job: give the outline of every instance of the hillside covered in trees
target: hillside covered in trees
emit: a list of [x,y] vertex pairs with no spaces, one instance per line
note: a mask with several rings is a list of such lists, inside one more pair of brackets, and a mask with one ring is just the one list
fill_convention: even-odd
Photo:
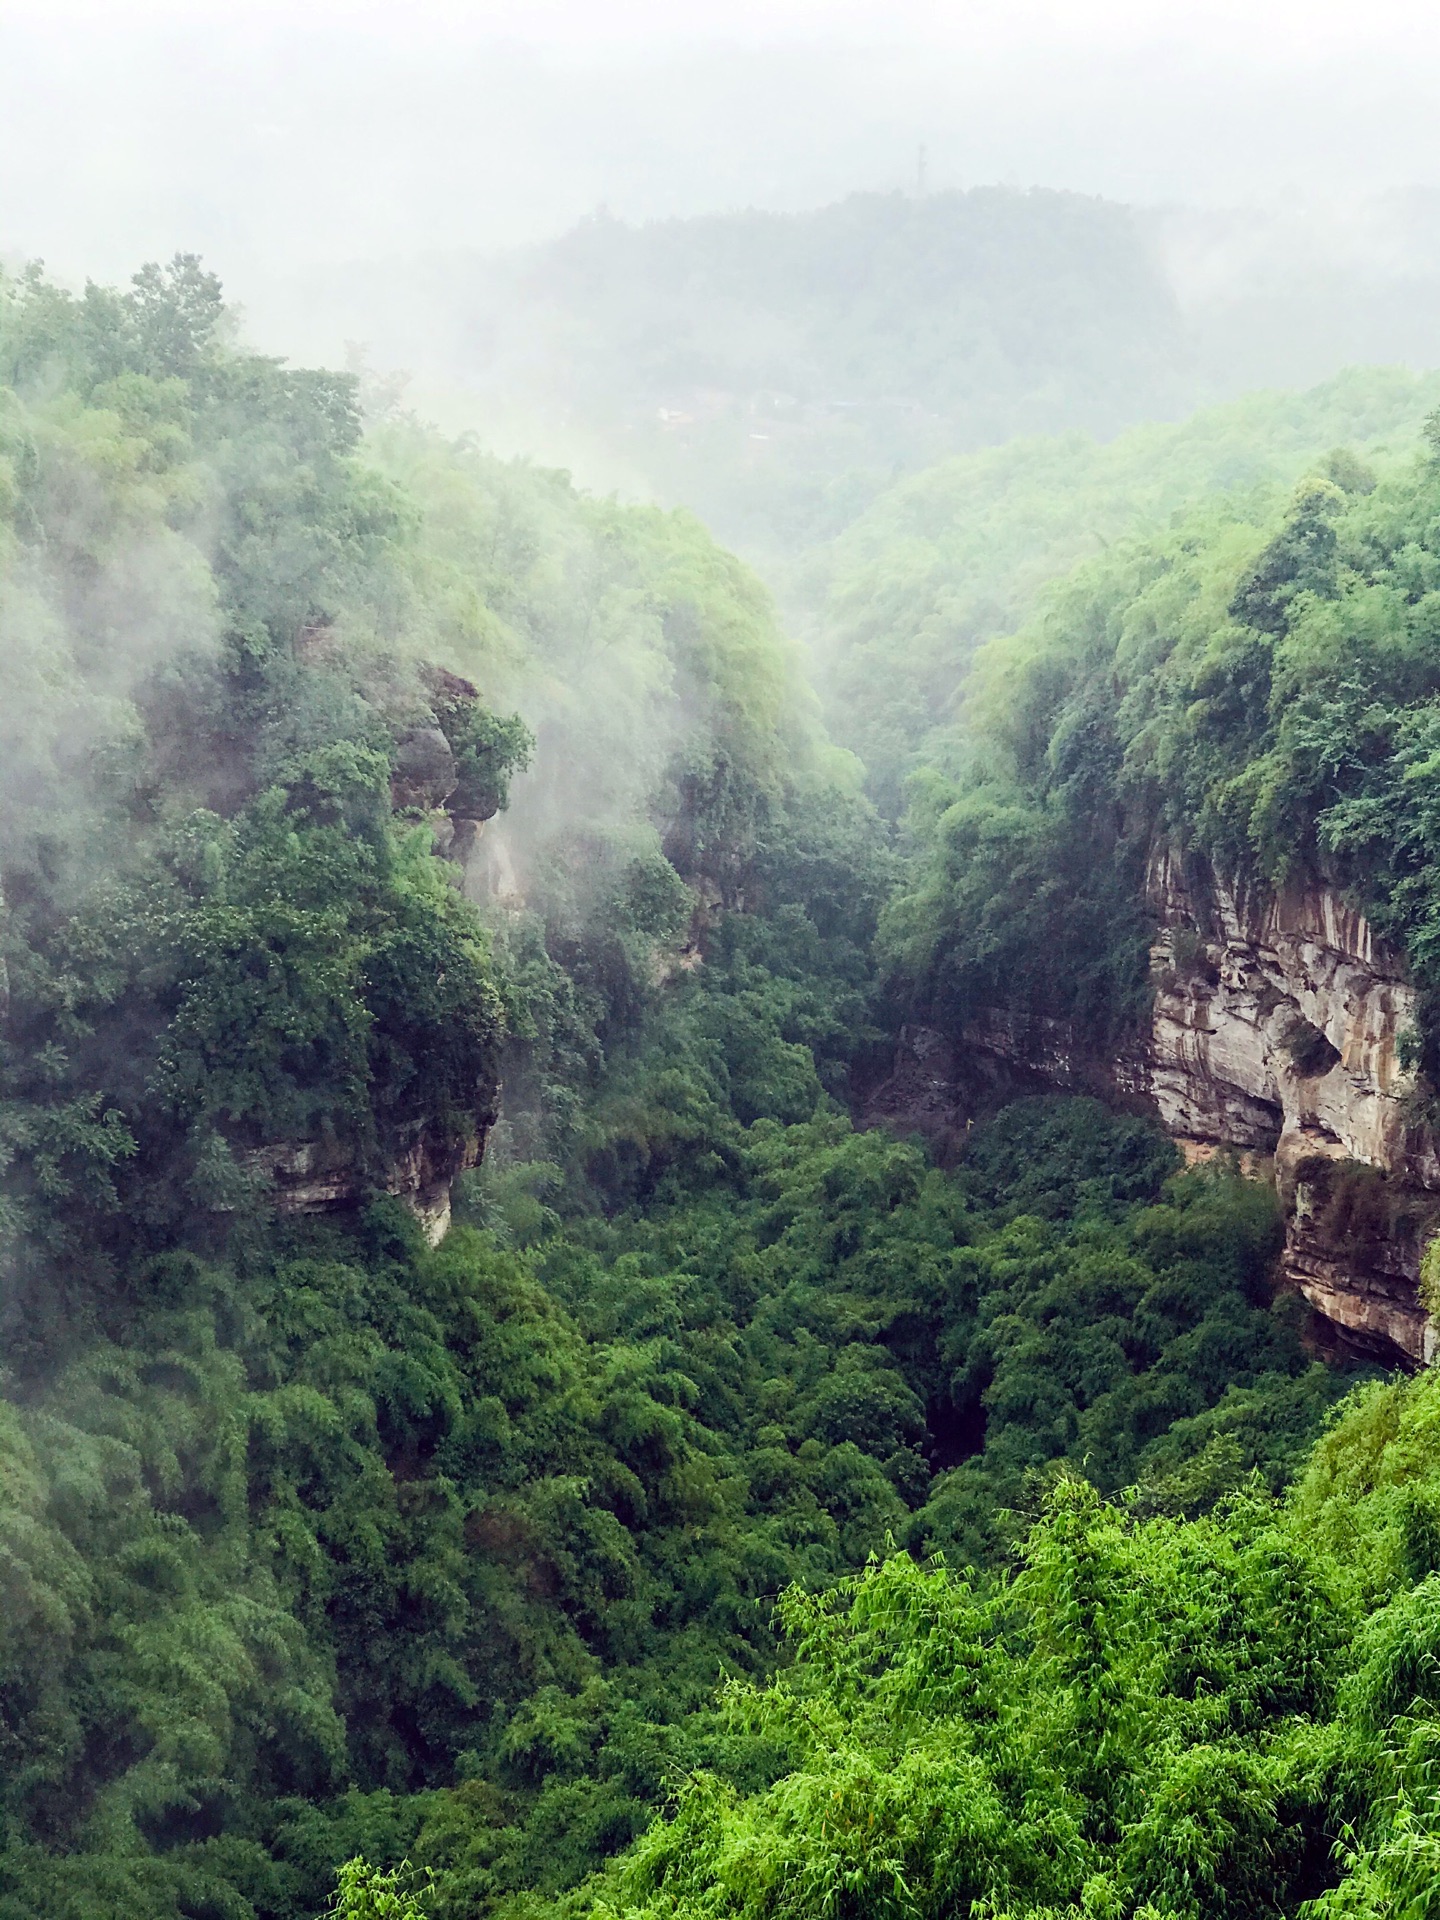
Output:
[[380,406],[366,427],[359,382],[248,353],[211,275],[184,257],[118,291],[9,280],[0,299],[0,938],[0,1332],[0,1917],[24,1920],[308,1920],[317,1915],[793,1915],[1421,1913],[1432,1896],[1436,1493],[1432,1378],[1382,1380],[1354,1354],[1322,1365],[1304,1303],[1273,1285],[1281,1221],[1274,1190],[1225,1158],[1191,1169],[1151,1118],[1075,1098],[994,1099],[951,1162],[854,1118],[903,1025],[1002,1006],[1112,1036],[1147,995],[1144,851],[1160,832],[1268,881],[1311,867],[1364,903],[1422,987],[1418,1100],[1436,1074],[1431,809],[1440,493],[1424,382],[1377,374],[1115,442],[1044,441],[947,464],[879,500],[833,559],[831,736],[765,589],[689,515],[608,502]]
[[1085,195],[988,187],[921,198],[865,193],[803,215],[747,211],[631,226],[603,211],[553,242],[493,258],[457,256],[350,269],[338,282],[306,287],[300,324],[343,299],[348,339],[363,314],[366,340],[382,364],[410,368],[443,409],[637,494],[691,507],[726,541],[772,558],[829,537],[896,474],[1019,435],[1079,430],[1106,436],[1138,420],[1178,415],[1198,394],[1195,357],[1152,235],[1132,209]]
[[784,574],[787,609],[810,642],[832,732],[863,759],[870,791],[888,817],[902,812],[908,775],[945,759],[978,648],[1027,624],[1050,586],[1123,540],[1156,536],[1181,512],[1220,494],[1252,501],[1256,512],[1275,512],[1303,473],[1319,468],[1337,445],[1372,459],[1410,448],[1420,421],[1440,399],[1440,381],[1398,368],[1356,368],[1304,393],[1255,393],[1172,424],[1143,424],[1105,443],[1084,435],[1017,439],[999,448],[945,460],[880,492],[850,526]]
[[[978,185],[965,190],[864,193],[802,213],[743,210],[634,224],[601,208],[567,233],[502,255],[443,251],[311,268],[253,289],[268,335],[333,359],[358,340],[379,367],[405,369],[425,410],[505,447],[573,468],[590,486],[695,509],[709,528],[771,573],[841,534],[880,492],[935,463],[1036,437],[1080,432],[1100,439],[1270,387],[1305,388],[1359,366],[1433,367],[1440,359],[1440,249],[1434,190],[1416,188],[1348,197],[1339,205],[1300,189],[1248,206],[1129,205],[1084,194]],[[790,618],[814,605],[809,588],[786,603]]]
[[1330,452],[1287,494],[1270,488],[1215,496],[1176,516],[1163,534],[1121,542],[1068,575],[1015,637],[992,640],[974,656],[956,716],[909,793],[913,862],[888,906],[881,940],[915,1004],[1021,1005],[1112,1030],[1142,1005],[1147,991],[1142,869],[1155,838],[1275,889],[1294,877],[1319,877],[1364,910],[1371,926],[1405,955],[1421,996],[1418,1026],[1408,1039],[1427,1076],[1435,1072],[1435,853],[1427,794],[1433,767],[1436,514],[1440,483],[1432,415],[1423,452],[1370,463],[1346,448]]

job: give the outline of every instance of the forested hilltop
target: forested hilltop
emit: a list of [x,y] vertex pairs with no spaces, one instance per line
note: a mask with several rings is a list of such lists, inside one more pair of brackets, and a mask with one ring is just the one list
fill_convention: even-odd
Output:
[[898,473],[1020,435],[1080,430],[1105,436],[1141,419],[1175,417],[1199,397],[1194,356],[1160,253],[1135,210],[1085,194],[980,186],[926,197],[866,192],[799,215],[749,210],[632,226],[602,211],[554,241],[496,258],[451,256],[353,269],[304,290],[306,312],[344,307],[347,339],[363,314],[366,340],[382,364],[410,368],[445,408],[513,444],[541,448],[628,491],[691,507],[725,540],[770,560],[831,536]]
[[885,488],[933,463],[1023,438],[1080,431],[1100,438],[1267,387],[1308,387],[1353,367],[1440,362],[1440,256],[1434,192],[1412,188],[1327,207],[1313,186],[1270,203],[1230,209],[1132,206],[1079,194],[983,185],[960,191],[859,193],[831,205],[785,215],[754,208],[635,224],[601,209],[566,234],[501,256],[445,252],[302,270],[291,286],[253,289],[277,339],[307,339],[322,358],[361,338],[379,365],[407,369],[430,412],[480,429],[488,441],[573,467],[593,485],[692,507],[720,537],[769,571],[834,538]]
[[[32,272],[0,298],[1,1270],[5,1377],[0,1405],[0,1916],[23,1920],[312,1920],[333,1901],[349,1916],[1147,1914],[1421,1911],[1430,1896],[1439,1484],[1431,1385],[1319,1360],[1304,1304],[1273,1285],[1282,1221],[1273,1189],[1225,1158],[1192,1170],[1152,1119],[1072,1097],[990,1101],[952,1164],[851,1116],[902,1025],[1002,1005],[1117,1033],[1145,1004],[1143,848],[1168,833],[1266,880],[1311,864],[1367,904],[1430,993],[1429,792],[1438,470],[1432,453],[1336,451],[1336,413],[1412,442],[1430,398],[1393,380],[1230,423],[1263,465],[1158,533],[1125,535],[977,655],[944,741],[915,735],[904,832],[891,834],[854,755],[834,747],[764,589],[690,517],[589,498],[562,476],[436,436],[350,377],[294,369],[243,349],[214,278],[188,257],[74,298]],[[1157,515],[1231,476],[1182,438],[1175,477],[1119,491]],[[1416,1102],[1432,1083],[1431,998],[1422,1000]],[[1069,558],[1063,513],[1031,550]]]

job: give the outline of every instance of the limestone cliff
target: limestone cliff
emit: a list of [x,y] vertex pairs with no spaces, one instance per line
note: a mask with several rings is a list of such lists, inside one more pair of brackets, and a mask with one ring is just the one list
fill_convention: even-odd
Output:
[[1083,1092],[1156,1114],[1192,1161],[1233,1150],[1257,1173],[1275,1179],[1286,1213],[1284,1275],[1334,1328],[1336,1339],[1386,1359],[1428,1364],[1438,1344],[1417,1291],[1422,1249],[1440,1226],[1440,1161],[1433,1136],[1417,1119],[1414,1083],[1402,1060],[1402,1035],[1416,1023],[1416,996],[1403,967],[1334,891],[1315,886],[1273,891],[1230,884],[1209,865],[1160,850],[1150,862],[1147,885],[1158,933],[1151,957],[1154,993],[1149,1026],[1120,1057],[1097,1057],[1061,1021],[1020,1021],[996,1009],[955,1037],[919,1025],[904,1028],[890,1074],[864,1104],[868,1121],[928,1133],[942,1154],[956,1151],[973,1116],[1029,1090]]
[[1420,1253],[1440,1214],[1440,1166],[1432,1136],[1413,1119],[1413,1082],[1402,1061],[1401,1036],[1415,1024],[1416,997],[1399,961],[1378,942],[1364,918],[1328,889],[1311,886],[1270,891],[1233,885],[1201,862],[1187,871],[1166,851],[1152,860],[1148,890],[1161,931],[1151,957],[1156,995],[1143,1070],[1162,1122],[1193,1155],[1222,1146],[1270,1158],[1286,1211],[1285,1275],[1327,1319],[1358,1343],[1428,1362],[1435,1338],[1417,1293]]
[[[362,1173],[353,1154],[332,1141],[285,1141],[250,1150],[241,1156],[243,1166],[269,1188],[276,1211],[282,1214],[321,1214],[348,1211],[376,1191],[376,1182]],[[494,1111],[477,1112],[475,1131],[463,1140],[444,1140],[427,1131],[389,1162],[380,1188],[401,1200],[417,1218],[432,1245],[438,1245],[450,1225],[453,1183],[460,1173],[479,1165]],[[493,1108],[497,1088],[491,1090],[489,1108]]]

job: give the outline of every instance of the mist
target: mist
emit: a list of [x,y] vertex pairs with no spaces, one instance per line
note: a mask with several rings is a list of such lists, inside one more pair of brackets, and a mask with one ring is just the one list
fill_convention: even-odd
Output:
[[316,6],[9,3],[0,14],[0,251],[44,255],[56,272],[117,278],[143,258],[200,250],[258,318],[271,313],[270,275],[317,264],[545,239],[603,203],[619,218],[644,221],[749,206],[795,211],[860,191],[915,186],[920,145],[932,189],[999,181],[1084,191],[1139,204],[1254,205],[1299,195],[1309,201],[1440,181],[1440,132],[1429,109],[1440,74],[1440,30],[1422,10],[1395,1],[1359,14],[1335,4],[1244,9],[1228,1],[1185,10],[1104,0],[1083,7],[901,4],[658,7],[652,4],[384,8],[339,0]]
[[771,1919],[776,1915],[1367,1919],[1419,1912],[1436,1882],[1440,1523],[1440,23],[1409,0],[1199,0],[0,0],[0,1920]]

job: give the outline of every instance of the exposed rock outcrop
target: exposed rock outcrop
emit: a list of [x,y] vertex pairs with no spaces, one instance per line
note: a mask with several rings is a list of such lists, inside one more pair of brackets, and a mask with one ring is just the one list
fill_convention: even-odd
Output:
[[1440,1215],[1440,1164],[1431,1135],[1414,1120],[1414,1083],[1402,1059],[1402,1036],[1416,1024],[1416,996],[1399,961],[1376,938],[1365,919],[1327,888],[1247,889],[1230,883],[1208,866],[1194,863],[1188,873],[1173,854],[1161,851],[1151,863],[1148,888],[1161,931],[1152,954],[1155,994],[1146,1065],[1149,1089],[1164,1124],[1182,1142],[1209,1143],[1271,1156],[1287,1219],[1285,1277],[1352,1342],[1429,1362],[1436,1339],[1418,1295],[1420,1254]]
[[965,1029],[958,1042],[936,1028],[915,1024],[903,1026],[887,1074],[865,1092],[860,1102],[863,1124],[925,1136],[943,1164],[957,1157],[972,1124],[1009,1102],[1024,1095],[1058,1091],[1092,1095],[1114,1106],[1153,1112],[1144,1062],[1138,1058],[1108,1059],[1083,1048],[1065,1022],[1044,1019],[1020,1020],[1004,1010],[994,1010]]
[[458,777],[455,755],[446,736],[438,725],[419,724],[404,732],[397,741],[391,779],[392,804],[397,811],[408,810],[433,811],[444,808],[456,788]]
[[1233,1151],[1249,1170],[1274,1178],[1286,1213],[1283,1274],[1347,1344],[1386,1359],[1429,1364],[1438,1343],[1418,1291],[1422,1253],[1440,1226],[1440,1160],[1433,1135],[1417,1118],[1414,1081],[1404,1062],[1403,1037],[1416,1023],[1416,994],[1400,962],[1335,891],[1314,885],[1274,891],[1231,884],[1207,864],[1160,850],[1149,864],[1148,893],[1159,931],[1151,956],[1154,996],[1149,1028],[1126,1054],[1104,1056],[1080,1043],[1066,1023],[992,1011],[955,1039],[925,1026],[903,1028],[890,1073],[863,1103],[867,1121],[928,1134],[942,1153],[956,1150],[973,1118],[1020,1094],[1048,1089],[1095,1094],[1114,1105],[1155,1112],[1192,1162]]
[[429,813],[437,852],[464,871],[472,859],[484,825],[503,805],[503,757],[491,742],[477,750],[474,725],[485,715],[476,686],[445,668],[429,665],[420,668],[419,679],[430,701],[430,708],[397,725],[391,780],[391,803],[396,811]]
[[866,1126],[887,1127],[900,1134],[922,1134],[934,1149],[943,1164],[955,1155],[973,1121],[974,1103],[965,1084],[965,1065],[969,1056],[941,1031],[922,1025],[902,1026],[890,1071],[862,1102],[861,1117]]
[[[377,1190],[377,1182],[365,1176],[350,1151],[336,1141],[283,1141],[247,1151],[241,1164],[269,1188],[275,1209],[282,1214],[325,1214],[354,1208]],[[450,1225],[452,1185],[460,1173],[478,1165],[494,1114],[480,1115],[475,1134],[459,1141],[443,1141],[425,1132],[389,1163],[378,1189],[400,1198],[417,1217],[432,1245],[438,1245]]]
[[1273,1150],[1292,1160],[1311,1142],[1327,1155],[1398,1169],[1412,1157],[1405,1099],[1412,1086],[1400,1059],[1400,1035],[1415,1024],[1416,996],[1397,961],[1378,944],[1364,918],[1323,888],[1248,892],[1228,885],[1208,867],[1189,883],[1173,855],[1161,854],[1151,864],[1149,892],[1161,929],[1152,957],[1156,988],[1150,1048],[1150,1083],[1163,1120],[1174,1134]]

